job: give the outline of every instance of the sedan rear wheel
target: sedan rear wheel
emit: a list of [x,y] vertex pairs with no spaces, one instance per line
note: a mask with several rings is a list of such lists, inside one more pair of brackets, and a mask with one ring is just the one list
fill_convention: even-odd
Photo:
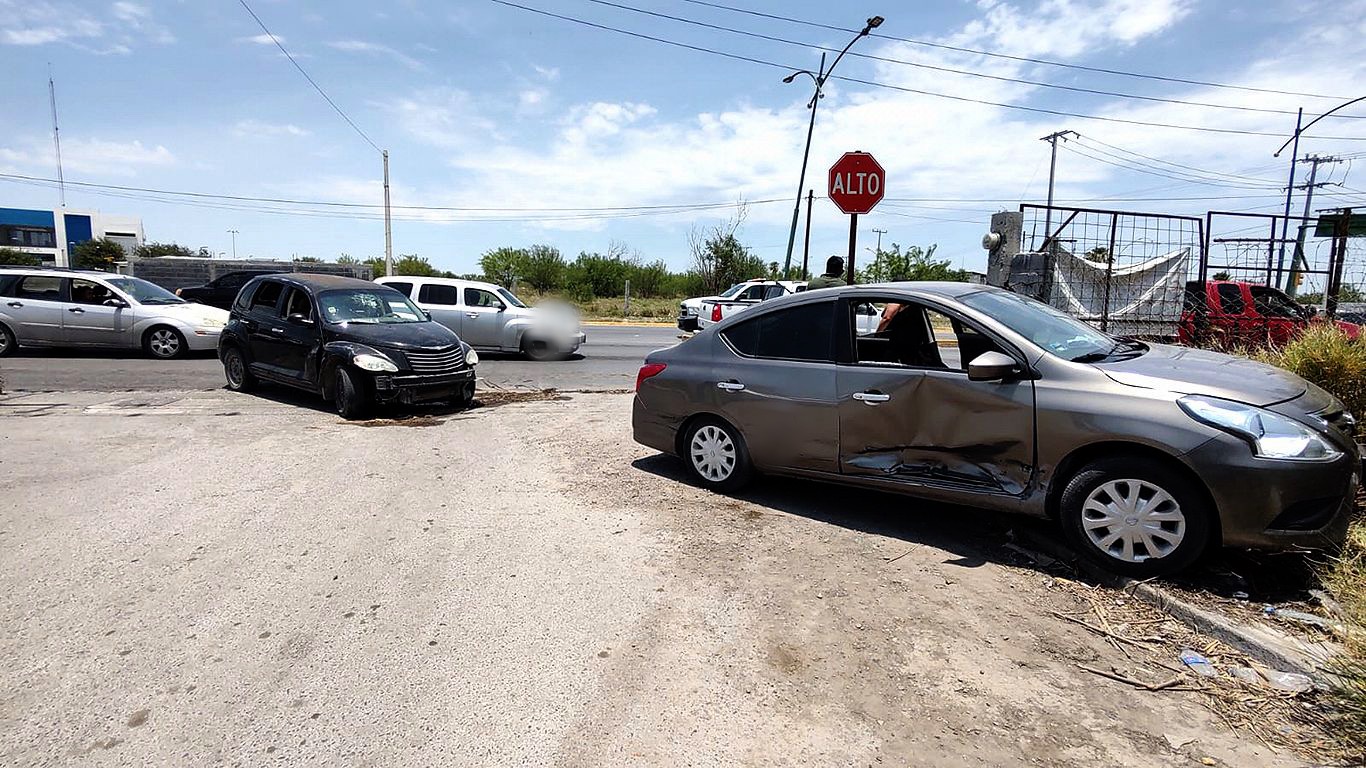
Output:
[[734,427],[719,420],[707,418],[697,422],[685,437],[686,459],[691,474],[705,487],[719,492],[732,492],[744,486],[752,474],[750,459],[743,441]]
[[17,341],[13,333],[4,324],[0,324],[0,357],[12,354],[18,347]]
[[1211,534],[1208,502],[1186,477],[1157,461],[1145,458],[1110,458],[1087,465],[1067,484],[1061,499],[1061,521],[1070,540],[1087,557],[1109,571],[1141,577],[1170,574],[1191,565],[1205,550]]

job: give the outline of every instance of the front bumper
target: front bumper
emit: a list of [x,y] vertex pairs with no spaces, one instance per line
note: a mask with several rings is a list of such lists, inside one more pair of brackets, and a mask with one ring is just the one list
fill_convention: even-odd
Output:
[[1356,495],[1361,483],[1362,460],[1358,453],[1350,451],[1331,463],[1280,461],[1255,458],[1247,444],[1232,436],[1218,436],[1186,455],[1187,461],[1202,478],[1211,493],[1219,515],[1224,546],[1266,549],[1336,549],[1342,545],[1355,505]]
[[222,333],[222,328],[190,328],[182,334],[185,338],[188,348],[193,351],[216,350]]
[[418,403],[449,399],[463,395],[467,392],[472,395],[475,384],[476,376],[473,367],[462,371],[448,374],[424,375],[407,373],[374,375],[373,380],[376,399],[382,402]]
[[698,330],[698,315],[681,314],[677,320],[677,325],[680,330],[687,332],[694,332]]

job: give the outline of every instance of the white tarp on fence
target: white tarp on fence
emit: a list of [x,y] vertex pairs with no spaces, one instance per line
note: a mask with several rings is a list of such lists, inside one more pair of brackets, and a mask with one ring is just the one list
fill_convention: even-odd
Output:
[[1189,246],[1133,265],[1119,266],[1093,261],[1059,250],[1054,259],[1049,304],[1097,327],[1101,327],[1103,318],[1109,318],[1104,324],[1106,332],[1116,335],[1175,336],[1183,307],[1185,284],[1189,278],[1191,257]]

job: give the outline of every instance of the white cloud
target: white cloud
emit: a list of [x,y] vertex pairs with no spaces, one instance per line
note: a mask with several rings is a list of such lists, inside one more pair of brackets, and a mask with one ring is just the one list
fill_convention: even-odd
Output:
[[560,69],[557,67],[546,67],[538,65],[533,65],[533,69],[540,77],[549,82],[554,82],[559,80],[560,76]]
[[144,6],[131,2],[121,0],[112,4],[112,11],[116,18],[125,21],[130,21],[142,19],[148,17],[149,13],[148,9]]
[[240,121],[234,125],[233,134],[239,137],[306,137],[311,135],[310,131],[289,123],[281,124],[273,124],[255,120],[249,119]]
[[388,46],[359,40],[342,40],[328,43],[328,46],[339,51],[385,55],[406,67],[416,71],[425,70],[426,66],[416,59]]
[[242,43],[247,43],[270,46],[274,46],[277,42],[281,44],[285,43],[286,39],[281,36],[262,33],[257,35],[237,38],[237,42]]
[[519,104],[523,107],[528,109],[538,107],[543,103],[549,92],[544,89],[533,88],[524,90],[519,93]]
[[0,45],[35,46],[53,44],[67,44],[95,54],[129,53],[135,43],[146,42],[161,44],[174,42],[175,38],[165,27],[156,23],[145,6],[124,0],[109,5],[108,18],[100,18],[95,12],[76,4],[65,2],[0,0]]
[[[63,170],[69,174],[83,174],[105,176],[133,176],[140,170],[152,167],[167,167],[177,163],[174,154],[163,145],[148,146],[139,140],[121,141],[98,139],[69,138],[62,141]],[[56,167],[50,142],[44,138],[32,137],[14,147],[0,146],[0,160],[18,168],[25,168],[47,172]]]

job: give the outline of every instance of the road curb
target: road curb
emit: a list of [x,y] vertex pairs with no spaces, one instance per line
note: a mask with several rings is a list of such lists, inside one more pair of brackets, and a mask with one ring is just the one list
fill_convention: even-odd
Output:
[[1322,667],[1338,650],[1334,645],[1326,643],[1308,643],[1267,626],[1245,625],[1201,607],[1153,583],[1114,575],[1102,570],[1080,557],[1061,542],[1029,530],[1017,529],[1016,535],[1021,542],[1057,560],[1069,564],[1103,586],[1123,591],[1132,597],[1154,607],[1195,630],[1213,637],[1254,659],[1276,670],[1306,674],[1322,685],[1324,678]]

